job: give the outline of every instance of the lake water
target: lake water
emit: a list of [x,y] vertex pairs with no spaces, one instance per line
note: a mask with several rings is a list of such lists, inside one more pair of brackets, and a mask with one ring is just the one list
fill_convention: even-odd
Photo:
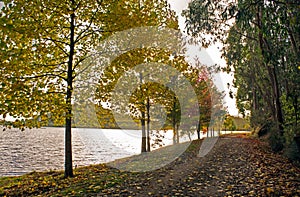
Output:
[[[0,127],[0,176],[10,176],[19,175],[34,171],[39,171],[63,169],[64,167],[64,128],[44,128],[21,131],[17,129],[9,129],[3,132]],[[137,154],[139,154],[141,150],[141,131],[131,130],[96,129],[78,129],[76,128],[72,130],[73,156],[73,164],[77,166],[83,166],[93,164],[105,163],[117,159]],[[172,144],[172,130],[164,134],[164,142],[166,146]],[[180,141],[185,141],[189,139],[185,138]],[[196,139],[195,135],[192,139]]]
[[[9,129],[4,131],[0,127],[0,176],[13,176],[28,173],[34,171],[59,170],[64,168],[64,128],[48,128],[33,129],[22,131],[18,129]],[[94,129],[81,129],[75,128],[72,130],[73,156],[73,164],[77,166],[84,166],[92,164],[106,163],[118,159],[141,153],[141,131],[133,130]],[[164,133],[163,145],[172,145],[172,131],[168,131]],[[187,141],[190,139],[187,137],[180,138],[180,142]],[[195,134],[190,137],[195,140],[198,136]]]

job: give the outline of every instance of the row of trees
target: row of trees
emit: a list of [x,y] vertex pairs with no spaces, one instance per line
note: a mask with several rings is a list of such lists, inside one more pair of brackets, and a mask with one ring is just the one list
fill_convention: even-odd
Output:
[[[96,97],[99,103],[98,107],[103,108],[102,103],[112,103],[112,105],[106,107],[106,110],[111,110],[114,114],[114,118],[119,119],[117,122],[122,129],[128,127],[142,130],[142,152],[150,151],[150,130],[173,129],[173,143],[179,143],[179,138],[184,135],[190,135],[197,130],[199,138],[201,128],[209,126],[214,121],[221,121],[224,112],[222,104],[222,94],[214,85],[211,76],[207,68],[198,61],[196,65],[191,66],[185,60],[184,56],[177,56],[170,58],[170,52],[150,48],[146,50],[142,49],[131,51],[120,56],[107,68],[99,81]],[[195,94],[195,97],[186,97],[183,101],[179,96],[187,94]],[[189,90],[185,88],[187,84],[192,86]],[[152,65],[156,62],[159,62],[160,66]],[[132,118],[134,120],[130,126],[129,123]],[[147,69],[143,68],[147,65]],[[185,119],[182,114],[185,114]]]
[[[250,117],[252,128],[261,128],[265,126],[267,122],[271,122],[270,131],[273,139],[272,147],[278,151],[292,143],[294,135],[299,135],[299,127],[300,77],[300,50],[300,22],[299,1],[287,0],[242,0],[236,1],[212,0],[193,0],[184,14],[187,18],[187,22],[188,32],[199,38],[204,45],[217,41],[221,41],[224,45],[223,52],[223,56],[227,62],[227,67],[223,69],[229,72],[234,72],[234,87],[237,88],[236,98],[239,111],[245,116],[250,111]],[[213,35],[210,37],[202,37],[203,33]]]
[[115,32],[139,26],[157,26],[173,28],[177,28],[177,21],[174,14],[169,8],[166,1],[138,0],[110,1],[92,1],[88,0],[82,1],[73,0],[69,1],[11,1],[2,0],[0,33],[1,64],[0,75],[1,84],[0,99],[0,113],[4,117],[8,114],[18,120],[27,119],[19,127],[31,127],[38,126],[38,120],[47,122],[50,112],[52,120],[57,121],[65,120],[66,129],[65,134],[65,177],[73,177],[72,162],[72,148],[71,139],[72,117],[72,99],[74,95],[74,83],[86,67],[83,62],[94,53],[97,45]]
[[[4,118],[8,115],[14,118],[16,125],[22,129],[26,127],[38,127],[51,121],[55,124],[65,124],[65,177],[73,177],[72,158],[72,125],[76,120],[83,121],[87,124],[95,124],[99,118],[94,113],[101,115],[104,109],[110,125],[112,121],[112,112],[107,108],[103,107],[103,103],[110,103],[111,91],[125,71],[140,63],[159,62],[164,63],[176,69],[187,79],[196,93],[196,100],[188,101],[186,108],[179,107],[183,104],[170,86],[165,87],[158,83],[143,83],[144,76],[140,76],[140,85],[133,93],[127,103],[131,108],[131,114],[134,119],[141,121],[145,133],[145,120],[150,127],[150,102],[158,103],[164,106],[165,111],[170,113],[165,117],[170,117],[175,133],[178,137],[178,125],[182,114],[195,116],[195,107],[187,105],[191,103],[207,109],[198,110],[203,111],[201,120],[190,119],[197,122],[200,133],[200,124],[209,124],[209,117],[217,111],[209,111],[215,103],[210,103],[212,85],[207,85],[206,81],[199,79],[199,70],[186,64],[183,57],[176,57],[172,65],[169,58],[173,51],[161,51],[159,46],[155,47],[156,42],[152,43],[154,47],[146,47],[142,45],[123,53],[118,47],[121,41],[116,38],[115,43],[103,42],[116,33],[132,28],[147,26],[157,26],[160,31],[167,28],[178,29],[178,21],[165,0],[123,0],[79,1],[75,0],[67,1],[18,1],[2,0],[1,4],[0,21],[0,65],[0,113]],[[104,65],[108,57],[97,59],[100,53],[114,53],[119,55],[103,70],[94,70],[90,63],[96,56],[97,64]],[[122,38],[123,47],[133,42],[130,32],[125,32]],[[151,30],[147,29],[139,29],[141,35]],[[92,70],[93,77],[85,74],[87,70]],[[85,113],[86,120],[82,120],[80,113]],[[97,87],[92,90],[85,87],[90,85]],[[145,135],[143,135],[143,151],[145,148]],[[128,89],[125,84],[120,84],[124,86],[124,92]],[[113,110],[122,113],[122,110],[117,108]],[[140,39],[146,42],[148,38],[144,37]],[[191,109],[184,112],[178,109]],[[185,128],[183,124],[184,131],[194,128]],[[73,109],[80,114],[73,114]],[[99,51],[99,47],[106,50]],[[215,95],[218,91],[212,91]],[[114,119],[117,114],[113,114]]]

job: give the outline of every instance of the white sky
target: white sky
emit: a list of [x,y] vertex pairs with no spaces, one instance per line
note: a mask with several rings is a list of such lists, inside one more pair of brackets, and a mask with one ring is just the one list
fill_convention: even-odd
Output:
[[[190,59],[193,59],[193,57],[198,56],[200,59],[201,63],[208,65],[218,64],[222,66],[226,66],[226,62],[225,60],[221,58],[221,53],[218,47],[220,48],[223,46],[219,43],[218,43],[206,49],[201,49],[201,51],[199,46],[193,46],[189,47],[188,52],[187,52]],[[228,111],[231,115],[237,116],[238,115],[238,111],[236,107],[236,100],[229,97],[229,90],[227,86],[227,82],[228,83],[232,84],[233,77],[225,73],[219,73],[215,78],[216,85],[217,85],[220,90],[225,90],[226,95],[224,100],[227,107]],[[185,27],[185,20],[181,15],[182,10],[186,9],[188,7],[188,3],[192,0],[167,0],[170,4],[172,9],[176,12],[179,18],[179,25],[182,31]]]

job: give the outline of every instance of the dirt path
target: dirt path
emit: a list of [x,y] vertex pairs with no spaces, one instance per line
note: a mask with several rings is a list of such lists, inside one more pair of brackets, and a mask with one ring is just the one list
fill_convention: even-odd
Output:
[[197,157],[198,152],[202,141],[193,142],[194,149],[188,151],[182,155],[176,160],[168,165],[158,170],[144,173],[137,173],[126,181],[116,187],[104,191],[100,196],[171,196],[268,196],[300,196],[300,173],[299,168],[295,167],[286,159],[269,151],[266,145],[256,140],[241,138],[220,138],[213,149],[204,157]]

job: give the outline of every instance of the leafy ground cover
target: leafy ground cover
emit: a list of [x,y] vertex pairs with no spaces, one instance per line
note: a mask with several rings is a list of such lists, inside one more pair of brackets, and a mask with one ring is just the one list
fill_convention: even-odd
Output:
[[[227,135],[219,139],[215,146],[209,154],[202,158],[196,157],[202,142],[201,140],[194,141],[189,145],[188,149],[175,160],[167,165],[155,170],[146,172],[131,172],[119,170],[109,166],[114,166],[111,164],[102,164],[79,168],[75,169],[75,178],[63,179],[63,172],[36,172],[18,177],[8,177],[0,178],[0,196],[300,196],[300,169],[285,158],[277,154],[272,153],[266,144],[258,140],[249,138],[244,135]],[[126,163],[126,167],[130,164],[139,166],[138,157],[146,157],[140,155],[116,161],[115,166]],[[166,154],[168,148],[174,151],[174,145],[167,148],[147,154],[155,154],[154,159],[158,159]],[[147,160],[150,164],[154,160]]]

